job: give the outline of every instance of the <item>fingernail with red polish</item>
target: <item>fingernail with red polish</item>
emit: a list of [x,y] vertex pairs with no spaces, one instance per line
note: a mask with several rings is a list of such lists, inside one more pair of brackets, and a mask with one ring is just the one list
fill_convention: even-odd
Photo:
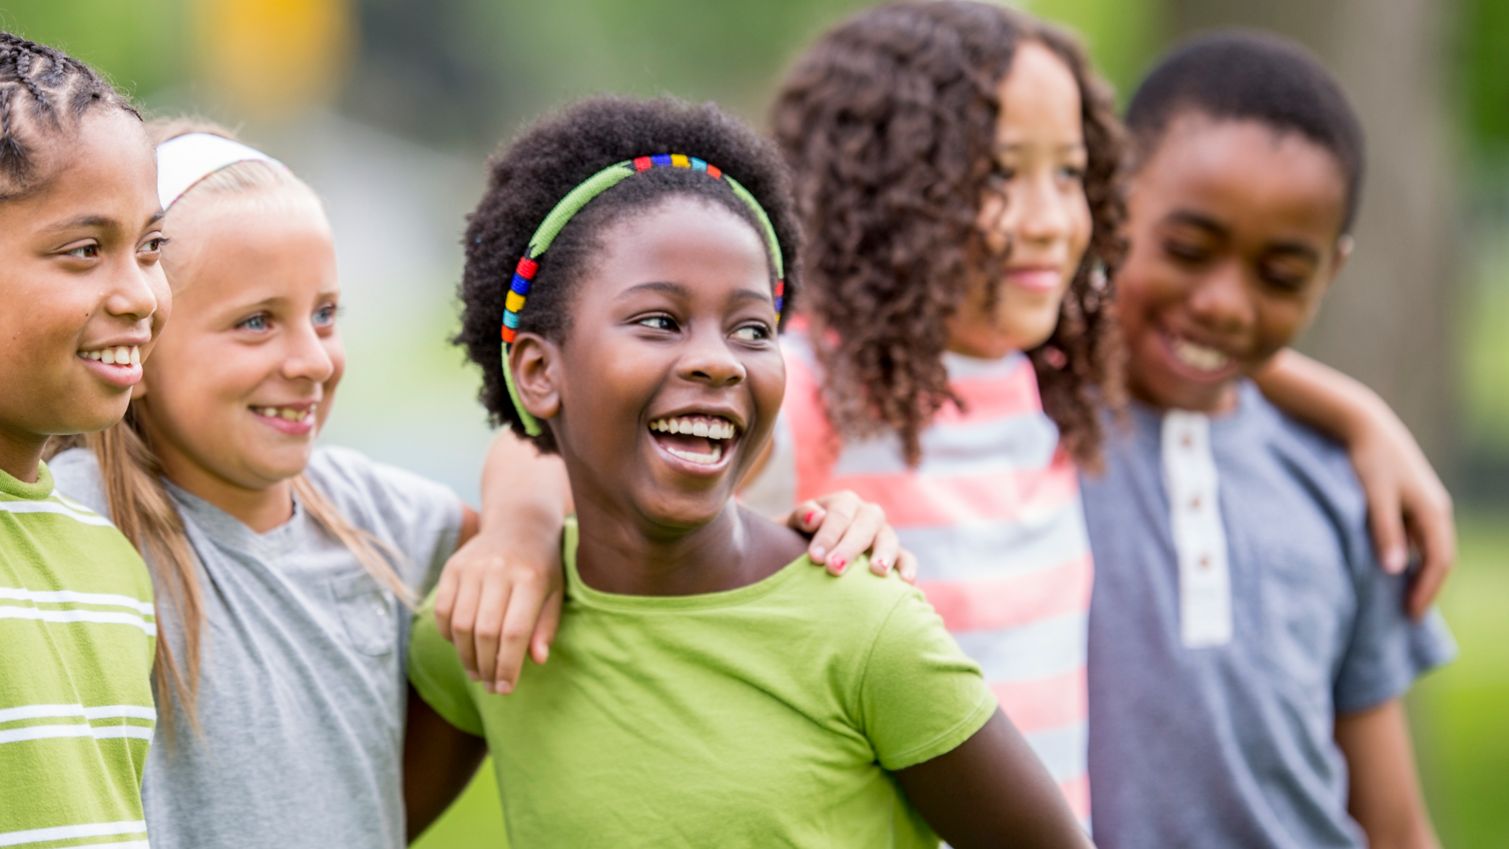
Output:
[[831,564],[835,573],[838,574],[842,574],[846,568],[848,562],[843,558],[836,558]]
[[816,514],[816,511],[808,511],[803,518],[803,524],[808,526],[812,525]]

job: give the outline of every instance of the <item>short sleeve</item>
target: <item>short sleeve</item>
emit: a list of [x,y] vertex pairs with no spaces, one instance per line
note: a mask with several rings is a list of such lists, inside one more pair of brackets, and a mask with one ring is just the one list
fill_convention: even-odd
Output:
[[455,647],[441,635],[434,614],[434,598],[433,593],[424,603],[413,624],[408,657],[408,679],[420,697],[442,717],[456,728],[478,737],[484,736],[483,724],[475,703],[470,682]]
[[892,772],[922,763],[954,750],[980,730],[998,708],[994,697],[985,684],[979,667],[965,655],[945,629],[943,621],[917,590],[910,590],[897,601],[875,638],[861,679],[859,702],[861,723],[882,767]]
[[[1438,612],[1434,610],[1418,622],[1408,618],[1405,606],[1406,576],[1386,574],[1369,553],[1355,568],[1354,578],[1358,595],[1357,617],[1335,681],[1334,702],[1337,712],[1348,713],[1365,710],[1402,695],[1420,675],[1449,661],[1456,653],[1455,643]],[[1365,539],[1360,550],[1372,552]]]
[[403,581],[419,595],[426,595],[436,582],[444,564],[457,547],[463,514],[463,502],[450,488],[407,471],[370,460],[358,452],[337,448],[322,448],[309,468],[322,492],[352,521],[395,547],[404,558],[399,567]]

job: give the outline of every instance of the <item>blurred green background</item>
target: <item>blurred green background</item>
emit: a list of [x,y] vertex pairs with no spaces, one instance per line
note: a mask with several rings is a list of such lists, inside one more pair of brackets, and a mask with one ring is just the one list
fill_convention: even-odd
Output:
[[[0,26],[58,46],[99,67],[155,114],[191,112],[219,120],[291,165],[324,196],[335,228],[345,293],[349,370],[328,438],[430,475],[475,499],[478,460],[489,437],[474,397],[477,379],[449,345],[463,216],[480,194],[484,159],[495,145],[541,111],[586,93],[609,91],[716,99],[763,126],[764,109],[786,64],[816,33],[862,3],[846,0],[775,0],[711,3],[688,0],[557,0],[551,4],[506,0],[65,0],[0,0]],[[1299,38],[1326,59],[1355,99],[1368,133],[1370,169],[1356,256],[1302,347],[1377,387],[1411,425],[1454,491],[1460,520],[1461,557],[1442,604],[1462,646],[1460,660],[1420,684],[1411,700],[1423,780],[1441,837],[1446,846],[1509,846],[1509,809],[1501,801],[1509,738],[1500,717],[1509,696],[1509,470],[1509,87],[1509,4],[1496,0],[1424,2],[1270,0],[1038,0],[1027,9],[1081,32],[1098,66],[1124,96],[1153,57],[1183,34],[1217,26],[1259,25]],[[485,771],[466,796],[418,845],[431,849],[503,845],[491,776]]]

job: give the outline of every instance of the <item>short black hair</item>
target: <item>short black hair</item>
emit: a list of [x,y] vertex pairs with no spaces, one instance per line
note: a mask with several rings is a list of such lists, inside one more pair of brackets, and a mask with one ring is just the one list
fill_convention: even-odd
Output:
[[1333,154],[1347,183],[1342,233],[1349,232],[1354,220],[1364,173],[1364,136],[1360,122],[1338,82],[1316,57],[1295,42],[1268,33],[1246,30],[1223,30],[1194,37],[1173,49],[1148,74],[1131,98],[1125,121],[1134,138],[1137,159],[1144,161],[1153,154],[1170,124],[1185,112],[1197,112],[1218,120],[1252,120],[1279,130],[1297,133]]
[[38,187],[45,176],[38,173],[35,154],[38,142],[48,136],[65,137],[76,130],[83,115],[95,106],[104,105],[120,108],[139,119],[141,115],[101,75],[82,62],[49,46],[30,41],[10,32],[0,31],[0,201],[21,197]]
[[[779,242],[784,268],[784,314],[789,315],[800,281],[800,235],[786,171],[777,149],[748,127],[711,103],[696,105],[670,98],[647,100],[605,97],[579,102],[533,124],[490,161],[487,189],[469,219],[464,238],[465,264],[459,292],[462,303],[461,328],[454,340],[482,370],[481,400],[492,423],[525,432],[509,396],[502,372],[500,331],[505,299],[518,260],[525,254],[530,238],[553,207],[576,186],[608,165],[642,156],[679,153],[700,158],[741,183],[766,212]],[[517,329],[563,340],[570,323],[571,292],[598,246],[597,235],[629,213],[643,212],[673,196],[692,196],[723,207],[751,225],[765,243],[764,231],[751,210],[723,182],[689,169],[655,168],[636,174],[599,195],[570,220],[541,259]],[[555,450],[548,429],[534,441],[541,450]]]

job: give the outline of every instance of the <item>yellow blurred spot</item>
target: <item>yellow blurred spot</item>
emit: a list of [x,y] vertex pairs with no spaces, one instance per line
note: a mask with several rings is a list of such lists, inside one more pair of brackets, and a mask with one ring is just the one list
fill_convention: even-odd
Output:
[[339,90],[349,66],[355,36],[351,0],[196,0],[190,5],[198,61],[203,75],[219,95],[227,98],[239,117],[264,120],[286,118],[332,97]]

